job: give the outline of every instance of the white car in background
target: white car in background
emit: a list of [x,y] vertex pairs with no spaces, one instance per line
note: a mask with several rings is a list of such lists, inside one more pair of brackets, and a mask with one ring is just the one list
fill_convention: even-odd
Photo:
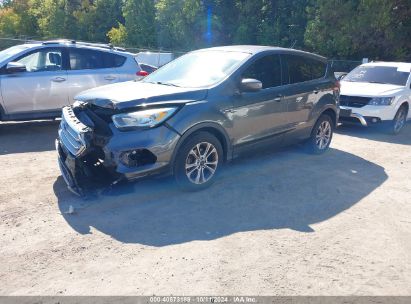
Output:
[[360,65],[348,74],[341,80],[340,107],[340,122],[350,122],[359,123],[364,126],[368,126],[372,124],[387,123],[392,134],[398,134],[405,126],[407,119],[411,119],[411,113],[410,109],[411,101],[411,79],[410,75],[411,67],[411,63],[385,62],[373,62]]

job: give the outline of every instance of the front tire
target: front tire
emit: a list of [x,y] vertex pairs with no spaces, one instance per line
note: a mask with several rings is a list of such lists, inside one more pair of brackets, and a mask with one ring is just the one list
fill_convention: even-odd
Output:
[[394,135],[396,135],[400,133],[405,126],[406,124],[407,119],[408,111],[407,107],[404,105],[402,105],[397,112],[394,118],[394,119],[391,123],[390,133]]
[[207,132],[200,132],[195,134],[184,142],[178,151],[174,166],[174,176],[178,186],[187,191],[196,191],[204,189],[210,186],[214,182],[223,162],[223,150],[220,141],[213,135]]
[[322,114],[317,121],[312,131],[311,136],[307,144],[308,149],[310,153],[317,154],[321,154],[327,151],[330,145],[333,136],[334,128],[334,123],[330,116],[326,114]]

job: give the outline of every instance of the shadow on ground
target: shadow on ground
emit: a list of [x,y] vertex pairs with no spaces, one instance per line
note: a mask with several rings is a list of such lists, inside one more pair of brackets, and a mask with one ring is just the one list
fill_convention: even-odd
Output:
[[342,135],[346,135],[354,137],[362,138],[377,141],[397,144],[406,145],[411,145],[411,123],[408,123],[405,127],[400,134],[396,135],[389,134],[385,126],[378,126],[378,125],[365,128],[361,126],[353,125],[340,125],[336,131],[338,133]]
[[[260,230],[288,228],[305,232],[312,232],[311,224],[327,220],[356,204],[378,187],[388,178],[382,167],[349,153],[333,149],[321,156],[306,155],[296,147],[271,154],[242,159],[225,167],[218,181],[210,188],[201,192],[191,193],[182,192],[176,188],[171,178],[155,179],[147,180],[125,186],[112,196],[102,196],[86,201],[77,198],[67,191],[63,180],[59,176],[54,185],[54,191],[58,198],[59,207],[67,223],[78,232],[84,234],[89,233],[91,227],[111,236],[116,240],[127,243],[137,243],[153,246],[164,246],[189,242],[195,240],[212,240],[239,232]],[[65,214],[70,205],[74,206],[76,214]]]
[[0,155],[12,154],[15,153],[38,152],[54,150],[55,146],[54,141],[57,137],[58,126],[60,122],[55,120],[48,120],[44,121],[14,122],[0,123]]

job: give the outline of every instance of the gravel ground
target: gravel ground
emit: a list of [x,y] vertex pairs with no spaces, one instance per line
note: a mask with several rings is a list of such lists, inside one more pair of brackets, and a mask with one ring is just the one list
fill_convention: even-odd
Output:
[[[58,122],[0,123],[0,295],[149,295],[154,294],[211,295],[411,295],[411,124],[398,136],[385,135],[378,130],[344,126],[336,134],[329,152],[321,156],[309,155],[294,147],[238,160],[226,167],[218,182],[208,190],[196,193],[183,193],[176,189],[169,178],[141,181],[118,190],[114,193],[83,201],[68,192],[58,170],[54,142]],[[71,204],[75,214],[66,214]]]

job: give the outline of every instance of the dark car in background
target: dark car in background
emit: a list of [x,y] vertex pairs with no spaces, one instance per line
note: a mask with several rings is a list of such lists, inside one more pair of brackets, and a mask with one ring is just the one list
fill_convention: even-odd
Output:
[[339,115],[338,99],[339,85],[324,57],[291,49],[257,46],[229,46],[200,50],[189,53],[164,66],[141,81],[132,81],[105,86],[87,91],[77,96],[75,105],[64,108],[57,143],[61,172],[70,189],[77,194],[82,194],[88,183],[97,177],[106,176],[114,183],[124,180],[132,180],[154,174],[173,174],[178,184],[188,190],[202,189],[210,185],[224,162],[229,161],[247,151],[258,149],[271,150],[273,146],[284,145],[304,141],[313,153],[320,154],[328,150]]

